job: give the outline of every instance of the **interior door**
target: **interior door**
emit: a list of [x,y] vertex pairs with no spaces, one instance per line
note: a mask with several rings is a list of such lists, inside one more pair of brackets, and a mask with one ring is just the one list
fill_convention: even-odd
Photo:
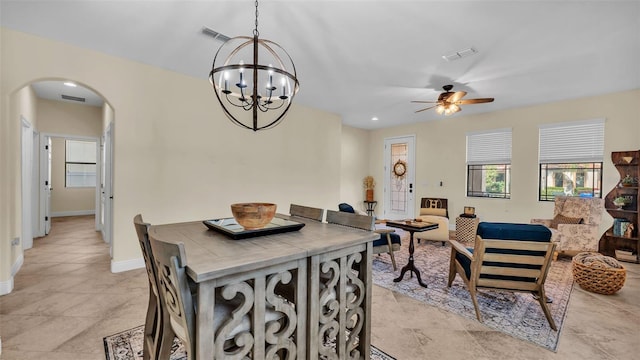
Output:
[[105,242],[110,244],[110,252],[112,256],[112,243],[111,239],[112,235],[113,195],[113,179],[112,175],[113,171],[113,153],[112,149],[113,129],[113,122],[107,129],[104,134],[102,150],[101,156],[102,158],[101,191],[101,220],[102,224],[101,228],[103,239]]
[[395,137],[385,139],[384,144],[384,218],[393,220],[415,218],[415,203],[414,199],[415,193],[415,135],[409,135],[407,136]]
[[40,215],[41,233],[46,235],[50,232],[51,224],[51,194],[52,190],[51,177],[51,137],[47,135],[41,135],[40,179],[41,189]]

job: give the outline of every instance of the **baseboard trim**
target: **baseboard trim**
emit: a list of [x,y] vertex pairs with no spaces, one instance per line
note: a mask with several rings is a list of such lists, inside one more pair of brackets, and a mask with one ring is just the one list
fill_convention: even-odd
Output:
[[137,269],[145,267],[144,258],[138,258],[134,259],[121,261],[111,261],[111,273],[117,273]]
[[57,217],[76,216],[91,215],[95,215],[95,210],[78,210],[76,211],[52,212],[51,215],[53,217]]
[[11,274],[12,277],[16,275],[20,269],[24,262],[24,255],[22,254],[20,254],[15,263],[12,265]]
[[24,262],[24,255],[21,253],[14,263],[11,268],[11,275],[9,279],[5,281],[0,281],[0,296],[8,294],[12,292],[14,285],[14,277],[21,268]]
[[8,294],[13,290],[14,283],[13,282],[13,276],[12,276],[6,281],[0,281],[0,296]]

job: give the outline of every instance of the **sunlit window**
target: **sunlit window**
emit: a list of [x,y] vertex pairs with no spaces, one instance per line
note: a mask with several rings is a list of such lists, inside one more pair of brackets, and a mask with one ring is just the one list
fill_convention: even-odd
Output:
[[65,187],[73,188],[74,187],[96,187],[96,141],[74,140],[65,140]]

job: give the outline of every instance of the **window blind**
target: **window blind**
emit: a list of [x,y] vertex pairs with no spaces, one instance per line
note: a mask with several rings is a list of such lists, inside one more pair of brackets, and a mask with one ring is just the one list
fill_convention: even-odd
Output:
[[604,118],[595,120],[570,122],[540,125],[539,130],[539,163],[569,163],[592,162],[602,162],[604,154]]
[[480,132],[473,132],[467,133],[467,165],[507,164],[511,164],[512,146],[512,128],[503,128]]

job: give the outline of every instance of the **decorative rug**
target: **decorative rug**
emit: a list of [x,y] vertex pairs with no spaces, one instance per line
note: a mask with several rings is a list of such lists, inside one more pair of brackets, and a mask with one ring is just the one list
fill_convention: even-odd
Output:
[[[143,360],[143,340],[144,326],[142,325],[132,329],[126,330],[104,338],[104,343],[106,360]],[[187,359],[183,344],[175,337],[172,348],[170,360],[185,360]],[[396,360],[395,358],[378,349],[372,345],[371,348],[371,360]]]
[[[560,259],[552,263],[545,285],[546,296],[553,300],[548,305],[554,320],[559,330],[555,331],[551,329],[539,303],[530,293],[515,293],[503,291],[478,290],[478,301],[484,325],[496,330],[533,343],[552,351],[556,351],[569,299],[573,286],[573,281],[570,260]],[[408,296],[425,303],[473,320],[477,321],[473,304],[470,295],[461,278],[457,274],[451,288],[447,287],[451,248],[447,242],[443,247],[441,242],[422,240],[420,244],[415,241],[414,263],[420,271],[423,282],[428,283],[428,288],[421,287],[415,278],[411,278],[408,271],[402,281],[396,283],[392,280],[399,276],[401,268],[408,262],[409,233],[396,229],[402,240],[402,248],[394,253],[398,269],[394,273],[389,255],[373,256],[373,280],[375,284]],[[464,244],[472,248],[474,244]]]

